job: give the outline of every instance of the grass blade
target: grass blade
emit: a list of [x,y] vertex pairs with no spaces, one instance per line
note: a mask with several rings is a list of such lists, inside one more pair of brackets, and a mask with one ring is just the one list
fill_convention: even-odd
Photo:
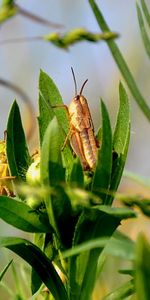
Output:
[[0,282],[2,280],[4,276],[7,271],[13,260],[10,260],[10,261],[4,268],[1,272],[0,275]]
[[141,4],[143,12],[145,16],[147,23],[149,26],[150,28],[150,14],[148,10],[147,6],[145,2],[145,0],[141,0]]
[[138,4],[136,4],[137,10],[138,19],[139,23],[140,30],[143,42],[146,52],[150,59],[150,40],[145,27],[144,21],[141,10]]
[[105,297],[104,296],[103,300],[121,300],[125,299],[130,296],[135,292],[134,283],[134,282],[135,281],[131,280],[125,283],[114,291],[110,293]]
[[0,247],[5,247],[11,250],[17,254],[33,267],[39,276],[48,288],[56,300],[68,300],[68,298],[67,293],[63,284],[61,280],[52,263],[47,257],[38,247],[34,245],[30,242],[24,239],[18,238],[9,237],[5,237],[5,238],[1,237],[0,240]]
[[[134,98],[141,109],[149,121],[150,121],[150,107],[149,107],[137,86],[132,74],[128,67],[128,66],[123,57],[117,45],[114,40],[108,40],[110,41],[106,41],[109,48],[120,70]],[[110,30],[100,10],[96,4],[94,0],[89,0],[89,2],[93,11],[94,14],[100,27],[103,32],[107,31],[111,31]]]

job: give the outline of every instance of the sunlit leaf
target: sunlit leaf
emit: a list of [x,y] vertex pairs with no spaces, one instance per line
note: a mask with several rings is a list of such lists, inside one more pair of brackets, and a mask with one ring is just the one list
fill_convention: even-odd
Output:
[[[116,125],[115,128],[113,138],[113,149],[115,154],[116,152],[116,157],[114,156],[112,168],[111,180],[110,187],[110,191],[114,192],[115,191],[116,191],[120,182],[125,164],[128,151],[129,142],[130,134],[130,110],[128,98],[125,90],[122,84],[120,84],[119,89],[120,98],[120,102]],[[113,197],[114,196],[108,195],[107,198],[107,203],[111,204]]]
[[26,172],[28,168],[31,163],[31,159],[29,153],[25,137],[24,131],[22,125],[20,113],[18,105],[16,101],[14,101],[9,116],[7,126],[7,138],[6,143],[7,157],[11,175],[16,177],[22,180],[25,180]]
[[[63,146],[65,138],[68,132],[68,122],[65,109],[64,110],[62,98],[55,84],[51,78],[45,73],[42,71],[40,72],[39,85],[39,115],[38,119],[39,123],[40,141],[42,145],[43,138],[46,130],[46,129],[53,118],[55,115],[62,132],[61,133],[62,138],[60,142],[62,147]],[[67,145],[66,145],[63,151],[64,159],[68,172],[69,172],[72,166],[73,156],[69,146]]]
[[112,135],[110,122],[108,113],[105,105],[102,101],[101,103],[102,119],[102,140],[100,149],[98,153],[98,160],[96,168],[94,175],[92,186],[92,191],[98,195],[103,201],[103,203],[105,203],[107,196],[107,191],[109,187],[111,175],[112,165]]

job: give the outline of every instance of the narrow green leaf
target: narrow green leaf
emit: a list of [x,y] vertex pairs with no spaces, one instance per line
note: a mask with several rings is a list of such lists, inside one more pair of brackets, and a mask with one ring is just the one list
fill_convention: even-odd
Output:
[[0,275],[0,282],[2,280],[4,276],[7,271],[13,260],[10,260],[9,262],[4,268],[1,272]]
[[[39,276],[33,268],[32,267],[31,274],[31,288],[32,294],[35,294],[40,288],[42,284],[41,278]],[[35,245],[42,250],[43,250],[45,241],[45,234],[41,233],[35,233],[34,236],[34,242],[33,240],[34,245]],[[49,258],[50,260],[50,257]]]
[[101,102],[102,122],[102,140],[101,147],[98,153],[98,159],[96,169],[94,175],[92,186],[92,191],[98,195],[103,201],[103,203],[105,203],[107,198],[107,191],[109,187],[111,175],[112,165],[112,135],[110,122],[108,113],[104,103],[102,102]]
[[[130,240],[131,241],[120,240],[113,237],[111,239],[106,237],[101,237],[103,238],[98,238],[82,243],[67,250],[62,253],[63,257],[66,258],[88,251],[92,249],[98,248],[105,247],[104,252],[105,253],[109,255],[118,257],[129,260],[133,260],[135,258],[134,251],[134,243]],[[107,247],[106,245],[107,243]]]
[[137,300],[149,300],[150,292],[150,246],[147,241],[143,234],[140,234],[137,240],[136,252],[135,269],[135,283],[137,295]]
[[65,171],[62,164],[61,153],[61,144],[62,138],[61,133],[61,129],[58,124],[56,117],[51,121],[46,130],[43,141],[41,155],[41,178],[42,182],[46,187],[51,186],[55,186],[56,188],[55,195],[50,195],[45,197],[45,202],[50,222],[59,236],[58,227],[63,231],[62,223],[60,227],[59,225],[60,223],[66,221],[70,214],[71,205],[70,204],[69,199],[61,187],[61,186],[65,181]]
[[[102,299],[105,300],[121,300],[125,299],[130,296],[134,294],[135,292],[134,282],[135,281],[131,280],[125,283],[114,291],[110,293]],[[143,299],[142,297],[141,299]]]
[[16,101],[14,101],[9,116],[7,126],[7,138],[6,145],[7,157],[11,175],[25,181],[26,175],[27,170],[31,162],[31,161],[26,141],[24,131],[22,125],[20,113],[18,105]]
[[146,177],[140,175],[127,170],[124,170],[123,175],[123,176],[135,181],[140,184],[146,186],[148,188],[150,188],[150,179]]
[[124,219],[136,217],[136,213],[131,209],[126,208],[122,207],[111,207],[107,205],[98,205],[94,207],[93,206],[92,210],[95,210],[104,212],[108,214],[116,217],[117,219],[117,217],[121,219]]
[[145,0],[141,0],[142,9],[146,19],[147,23],[149,26],[150,28],[150,14],[148,10],[147,5],[146,6]]
[[73,183],[73,186],[82,188],[84,183],[84,181],[83,170],[79,159],[77,159],[79,158],[75,159],[73,163],[71,172],[69,181],[72,185]]
[[[119,111],[118,112],[117,120],[114,132],[113,139],[113,145],[114,155],[116,152],[116,157],[114,156],[112,167],[111,181],[110,186],[110,191],[114,192],[115,191],[116,191],[120,182],[122,175],[127,156],[129,143],[130,135],[130,110],[128,98],[125,90],[122,84],[120,83],[119,89],[120,99]],[[113,200],[113,196],[109,195],[108,195],[107,199],[107,203],[111,204]]]
[[[104,247],[105,246],[101,246],[101,247],[93,249],[89,251],[79,254],[81,255],[73,256],[70,260],[70,277],[71,295],[72,299],[77,299],[77,296],[79,300],[87,299],[91,299],[91,293],[92,293],[96,278],[96,274],[98,258]],[[102,211],[94,209],[85,209],[81,215],[76,226],[76,228],[73,243],[73,247],[85,242],[91,241],[92,239],[110,237],[119,224],[120,222],[120,218]]]
[[[132,74],[127,65],[117,45],[114,40],[107,40],[106,42],[120,70],[135,100],[149,121],[150,121],[150,107],[149,107],[137,86]],[[94,0],[89,0],[91,7],[99,25],[102,31],[102,32],[109,31],[111,31],[110,30],[100,10],[96,4]]]
[[135,243],[130,239],[126,236],[125,236],[120,232],[119,232],[116,230],[104,250],[104,254],[105,252],[106,254],[122,258],[122,259],[129,260],[133,261],[135,258]]
[[43,214],[39,212],[38,215],[36,211],[34,211],[28,206],[24,203],[16,199],[5,196],[0,196],[0,218],[4,220],[6,222],[15,227],[24,231],[31,232],[47,232],[52,231],[50,227],[47,223]]
[[140,7],[137,2],[136,6],[137,8],[137,12],[139,24],[141,34],[143,42],[146,52],[150,59],[150,40],[145,27],[144,21]]
[[40,169],[41,167],[41,179],[43,183],[44,184],[48,186],[49,185],[54,186],[66,180],[65,179],[64,169],[62,165],[61,151],[62,141],[62,134],[61,129],[58,124],[56,117],[54,117],[52,121],[49,124],[46,130],[43,141],[42,145],[41,156]]
[[67,293],[63,284],[61,280],[52,263],[41,250],[30,242],[24,239],[18,238],[9,237],[5,237],[5,238],[1,237],[0,240],[0,247],[5,247],[11,250],[17,254],[33,267],[39,276],[48,288],[56,300],[67,300],[68,298]]
[[124,153],[126,146],[126,142],[130,125],[130,109],[128,97],[122,83],[120,83],[119,88],[119,96],[120,102],[118,114],[113,139],[113,144],[114,152],[115,150],[118,154],[123,153]]
[[[39,123],[40,141],[42,145],[42,143],[46,129],[53,118],[55,115],[56,117],[60,127],[62,130],[62,136],[61,145],[63,146],[64,141],[66,136],[68,132],[68,122],[66,114],[64,107],[58,107],[64,105],[62,98],[54,82],[53,81],[45,72],[41,71],[40,73],[39,84],[39,115],[38,119]],[[63,151],[64,159],[68,174],[72,166],[73,156],[70,148],[67,144]],[[56,106],[56,108],[52,107]]]

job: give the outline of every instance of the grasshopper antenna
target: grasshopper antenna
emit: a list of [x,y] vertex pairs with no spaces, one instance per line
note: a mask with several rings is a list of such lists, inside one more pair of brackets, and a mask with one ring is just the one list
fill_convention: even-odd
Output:
[[81,96],[85,85],[87,83],[88,79],[86,79],[83,84],[80,91],[79,95]]
[[71,69],[73,77],[75,88],[75,96],[77,96],[77,84],[74,71],[72,67],[71,68]]

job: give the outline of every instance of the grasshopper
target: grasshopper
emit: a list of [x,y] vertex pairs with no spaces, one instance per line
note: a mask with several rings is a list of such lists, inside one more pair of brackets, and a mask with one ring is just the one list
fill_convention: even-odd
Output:
[[14,195],[13,190],[13,188],[11,180],[15,178],[14,176],[10,176],[9,171],[7,160],[6,153],[6,143],[5,138],[4,140],[0,140],[0,195],[5,195],[12,196]]
[[75,85],[75,96],[72,100],[68,107],[66,105],[62,105],[66,109],[69,121],[69,131],[66,137],[63,147],[64,148],[69,138],[72,147],[76,155],[79,157],[84,170],[91,170],[95,168],[97,157],[98,144],[94,134],[94,128],[91,115],[89,108],[88,103],[86,99],[82,94],[84,87],[88,80],[85,80],[85,81],[82,86],[80,91],[78,95],[77,90],[77,85],[74,72],[72,68],[71,68]]

